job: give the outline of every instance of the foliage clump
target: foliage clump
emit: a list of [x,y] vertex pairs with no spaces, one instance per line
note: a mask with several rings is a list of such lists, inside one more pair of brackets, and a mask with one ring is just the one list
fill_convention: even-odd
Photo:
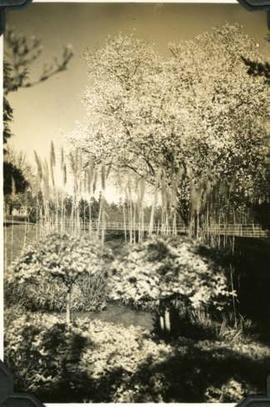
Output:
[[[97,401],[110,401],[117,385],[136,372],[142,362],[157,363],[165,359],[172,351],[171,346],[163,343],[156,343],[150,338],[149,333],[140,328],[132,327],[126,327],[102,321],[82,319],[68,329],[58,318],[49,315],[29,314],[18,318],[10,322],[6,333],[5,360],[16,376],[16,384],[21,391],[30,391],[46,397],[46,402],[54,394],[54,401],[65,401],[65,397],[74,397],[74,401],[81,401],[84,396],[86,400]],[[67,394],[63,394],[66,388]]]
[[120,300],[127,303],[152,309],[164,302],[177,300],[185,308],[190,308],[195,310],[205,308],[213,308],[218,311],[223,309],[226,304],[235,293],[230,288],[224,270],[211,259],[201,255],[201,246],[195,242],[186,238],[178,239],[171,239],[153,238],[132,247],[128,253],[114,260],[112,267],[112,271],[109,282],[110,290],[110,296],[112,300]]
[[12,266],[6,276],[6,288],[5,293],[7,303],[19,302],[28,310],[59,311],[64,310],[66,305],[66,294],[72,288],[71,305],[71,309],[88,311],[104,307],[106,283],[106,273],[104,265],[106,261],[110,256],[109,251],[104,249],[98,241],[92,240],[85,237],[73,237],[66,235],[52,234],[34,245],[28,247]]
[[67,329],[66,325],[56,317],[51,315],[29,314],[17,318],[10,322],[6,329],[5,342],[5,361],[13,373],[15,378],[17,388],[22,391],[28,391],[32,393],[44,394],[56,392],[63,392],[68,390],[68,385],[72,385],[71,379],[74,368],[79,361],[81,352],[86,344],[86,339]]
[[246,394],[246,390],[247,390],[244,385],[240,382],[232,378],[220,388],[218,388],[210,385],[206,392],[207,402],[211,402],[220,403],[234,401],[243,399]]
[[69,329],[63,322],[65,317],[30,313],[15,317],[12,309],[12,318],[6,314],[5,351],[5,362],[14,373],[17,390],[34,393],[46,402],[173,402],[235,402],[240,400],[245,392],[259,392],[269,365],[270,355],[269,347],[255,341],[245,342],[239,336],[237,341],[229,342],[225,340],[196,340],[181,337],[168,343],[154,338],[142,328],[95,320],[79,319]]

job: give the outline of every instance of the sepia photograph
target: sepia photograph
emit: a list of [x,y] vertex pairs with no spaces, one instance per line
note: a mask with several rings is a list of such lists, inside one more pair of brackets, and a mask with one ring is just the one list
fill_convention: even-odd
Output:
[[270,36],[264,12],[251,13],[239,4],[155,3],[36,3],[7,12],[4,39],[3,140],[4,362],[13,374],[16,391],[34,395],[43,403],[235,403],[252,393],[263,393],[266,375],[270,372],[270,101]]

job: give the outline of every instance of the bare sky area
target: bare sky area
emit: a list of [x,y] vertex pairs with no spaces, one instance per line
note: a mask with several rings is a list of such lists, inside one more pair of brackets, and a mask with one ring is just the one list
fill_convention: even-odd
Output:
[[[26,7],[23,11],[13,11],[8,14],[7,19],[8,25],[29,36],[35,35],[41,39],[44,49],[40,62],[42,64],[54,57],[59,55],[63,45],[72,44],[75,54],[67,71],[59,74],[45,82],[29,89],[21,89],[16,93],[10,95],[9,99],[14,111],[14,121],[12,125],[13,136],[10,142],[16,149],[26,152],[30,161],[32,161],[34,148],[44,159],[48,154],[51,138],[59,144],[64,134],[69,134],[74,127],[76,121],[84,120],[84,108],[81,102],[81,98],[87,82],[87,71],[82,55],[86,48],[93,49],[102,46],[107,36],[134,30],[138,37],[154,43],[158,52],[165,56],[168,52],[167,47],[168,42],[178,42],[185,39],[189,39],[202,32],[214,26],[226,23],[239,23],[243,25],[245,31],[255,38],[261,45],[264,52],[268,45],[265,40],[267,29],[265,12],[248,12],[239,5],[225,4],[141,4],[117,3],[113,4],[99,3],[36,3]],[[32,76],[38,71],[38,66],[34,66]]]

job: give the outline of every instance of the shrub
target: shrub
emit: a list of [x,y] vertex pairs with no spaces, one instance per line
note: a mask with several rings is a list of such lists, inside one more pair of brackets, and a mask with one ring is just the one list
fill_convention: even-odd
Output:
[[247,389],[245,385],[236,380],[232,378],[231,379],[226,382],[228,383],[223,384],[221,388],[213,386],[209,386],[206,391],[206,401],[208,402],[221,403],[235,402],[244,398],[247,394]]
[[107,322],[96,320],[91,321],[85,320],[80,323],[79,329],[86,331],[90,338],[93,346],[83,354],[80,365],[82,369],[88,373],[91,378],[100,379],[105,377],[111,372],[116,371],[118,375],[119,372],[131,374],[135,372],[140,364],[147,360],[150,363],[156,361],[161,362],[164,357],[166,358],[172,350],[170,346],[163,343],[156,343],[149,337],[149,332],[139,327],[130,326],[126,327],[120,324],[114,324]]
[[[56,391],[64,397],[69,388],[74,388],[74,370],[79,362],[81,353],[87,342],[86,338],[72,331],[67,329],[64,323],[59,323],[57,318],[52,316],[44,316],[30,313],[26,315],[10,322],[5,333],[5,361],[13,373],[18,391],[28,391],[35,394],[42,398],[42,395],[52,393]],[[77,374],[76,379],[78,379],[78,371]]]
[[54,317],[29,313],[25,316],[12,321],[9,325],[5,337],[5,361],[15,374],[16,384],[19,390],[33,392],[46,402],[52,401],[56,402],[71,401],[112,401],[113,395],[120,384],[136,373],[137,369],[144,363],[153,365],[166,359],[172,351],[171,347],[162,343],[156,343],[149,337],[149,333],[140,328],[130,327],[94,320],[80,320],[73,326],[68,329]]
[[270,348],[257,342],[243,343],[240,337],[237,342],[226,343],[225,341],[178,338],[169,344],[159,341],[154,341],[147,331],[133,326],[127,327],[97,320],[78,320],[75,325],[67,329],[62,315],[56,319],[50,315],[29,314],[15,319],[10,319],[5,331],[5,361],[14,374],[18,391],[34,392],[44,402],[175,402],[238,401],[245,389],[258,393],[268,370],[270,358]]
[[255,342],[247,344],[239,343],[227,343],[220,341],[200,341],[183,338],[179,338],[172,343],[173,350],[166,359],[161,360],[160,363],[144,363],[140,365],[135,374],[131,375],[120,383],[113,395],[113,402],[120,402],[138,403],[147,402],[184,403],[223,402],[238,402],[245,395],[251,392],[260,393],[269,367],[270,355],[270,348]]
[[7,305],[18,302],[29,310],[60,311],[64,310],[66,306],[66,297],[69,285],[72,284],[71,309],[88,311],[103,308],[105,304],[106,290],[106,259],[110,258],[110,253],[102,248],[99,242],[85,238],[76,238],[65,235],[61,236],[56,233],[47,237],[33,246],[29,246],[11,267],[5,278],[5,298]]
[[236,294],[229,289],[224,270],[211,259],[201,253],[201,247],[192,241],[184,238],[179,240],[155,238],[144,242],[135,246],[131,246],[128,254],[118,258],[114,261],[109,282],[111,299],[118,300],[135,305],[154,309],[167,302],[181,304],[179,306],[197,310],[205,308],[221,311],[230,300],[231,296]]

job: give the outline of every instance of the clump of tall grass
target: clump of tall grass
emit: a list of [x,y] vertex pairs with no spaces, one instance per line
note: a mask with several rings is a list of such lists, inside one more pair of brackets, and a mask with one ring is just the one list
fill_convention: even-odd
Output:
[[[88,229],[89,235],[95,234],[104,242],[108,225],[114,219],[109,219],[106,207],[106,196],[108,185],[112,181],[116,181],[120,189],[119,194],[122,198],[122,227],[125,241],[132,243],[140,242],[147,236],[159,235],[166,236],[174,236],[183,233],[200,240],[212,246],[220,249],[229,247],[233,253],[235,246],[234,238],[218,232],[229,222],[234,226],[238,215],[243,223],[248,219],[229,203],[225,205],[226,197],[230,192],[223,186],[214,186],[213,191],[207,183],[204,192],[195,194],[192,188],[185,188],[183,175],[181,171],[171,170],[171,174],[161,168],[157,168],[152,176],[148,179],[125,169],[120,169],[117,163],[99,162],[90,154],[86,154],[78,147],[70,148],[68,152],[61,148],[59,152],[51,141],[49,164],[46,160],[41,160],[35,151],[38,183],[40,187],[37,211],[39,215],[41,230],[65,232],[77,234]],[[99,210],[97,223],[93,223],[91,200],[99,195]],[[67,213],[64,202],[68,192],[72,195],[71,211]],[[81,215],[80,204],[82,200],[88,201],[88,207]],[[150,216],[146,220],[146,209],[150,202]]]
[[[107,179],[109,175],[109,170],[105,171],[105,167],[101,165],[97,166],[93,160],[84,161],[80,149],[66,153],[62,147],[59,154],[57,154],[53,142],[51,144],[49,166],[47,161],[40,158],[36,152],[34,152],[37,169],[37,173],[40,189],[38,192],[40,198],[37,203],[37,211],[39,214],[39,219],[40,233],[56,232],[65,233],[80,234],[82,230],[88,229],[90,236],[95,232],[92,226],[92,216],[91,212],[92,200],[96,193],[97,183],[99,180],[102,187],[98,220],[97,235],[101,236],[104,241],[106,215],[104,207],[104,192]],[[88,213],[81,214],[80,202],[83,200],[88,200]],[[65,206],[65,201],[69,193],[70,190],[72,198],[70,212]]]

